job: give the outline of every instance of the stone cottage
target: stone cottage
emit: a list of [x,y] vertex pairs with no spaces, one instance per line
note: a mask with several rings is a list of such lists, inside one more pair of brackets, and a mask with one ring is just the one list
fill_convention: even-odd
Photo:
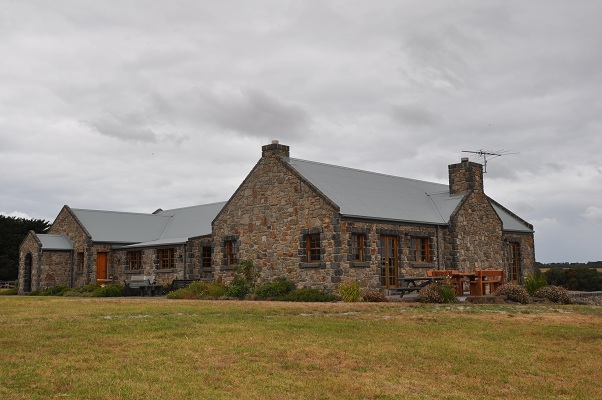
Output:
[[455,269],[468,272],[476,269],[505,268],[509,280],[516,280],[534,265],[534,246],[532,226],[484,194],[482,165],[462,159],[460,163],[449,166],[449,185],[421,181],[291,158],[289,147],[276,142],[262,147],[262,157],[213,221],[213,264],[216,275],[226,281],[233,276],[233,269],[241,259],[251,259],[261,270],[261,280],[266,281],[284,275],[301,287],[333,288],[345,278],[358,279],[365,288],[396,288],[399,275],[423,275],[427,269]]
[[76,287],[91,283],[103,284],[116,282],[123,283],[130,275],[155,275],[157,283],[168,284],[174,279],[199,279],[212,277],[211,256],[211,222],[225,203],[217,203],[170,210],[158,210],[151,214],[75,209],[65,205],[46,234],[29,233],[20,246],[19,287],[20,293],[60,285]]
[[262,147],[262,156],[228,202],[143,214],[63,208],[46,235],[29,234],[21,245],[19,284],[21,293],[56,285],[78,286],[88,283],[122,282],[131,274],[155,275],[159,283],[168,283],[175,279],[218,279],[229,282],[241,260],[250,259],[259,268],[262,282],[285,275],[299,286],[334,289],[344,279],[358,279],[364,287],[385,289],[397,286],[399,275],[422,275],[428,269],[457,269],[463,271],[485,268],[505,268],[508,280],[516,281],[534,265],[533,227],[484,194],[482,165],[464,160],[448,167],[449,185],[416,180],[291,158],[289,147],[275,142]]

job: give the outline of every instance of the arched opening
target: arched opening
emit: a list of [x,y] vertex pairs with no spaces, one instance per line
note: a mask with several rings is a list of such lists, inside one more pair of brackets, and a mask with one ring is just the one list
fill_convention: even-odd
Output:
[[23,291],[26,292],[31,292],[32,272],[32,267],[33,261],[31,253],[28,253],[25,258],[24,280],[23,285]]

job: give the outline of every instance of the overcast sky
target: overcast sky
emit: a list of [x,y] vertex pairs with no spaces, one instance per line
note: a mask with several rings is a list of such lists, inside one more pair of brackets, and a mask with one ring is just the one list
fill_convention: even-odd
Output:
[[0,214],[53,220],[63,206],[121,211],[146,212],[227,200],[261,156],[261,146],[275,139],[290,146],[292,157],[447,184],[447,166],[467,155],[463,150],[490,150],[515,153],[489,160],[484,184],[487,194],[535,226],[536,260],[543,262],[602,260],[602,1],[324,1],[110,1],[20,1],[0,0]]

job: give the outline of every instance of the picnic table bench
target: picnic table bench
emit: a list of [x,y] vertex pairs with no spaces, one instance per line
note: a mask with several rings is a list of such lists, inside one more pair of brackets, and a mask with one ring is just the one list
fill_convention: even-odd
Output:
[[126,295],[128,295],[131,290],[138,290],[141,296],[149,295],[150,296],[154,296],[161,293],[162,285],[156,284],[154,276],[140,275],[133,275],[129,277],[131,278],[125,280]]
[[393,288],[389,288],[389,290],[394,292],[399,293],[401,299],[406,293],[417,291],[422,289],[432,283],[442,281],[447,278],[444,276],[418,276],[414,277],[402,277],[397,279],[400,283],[400,287]]

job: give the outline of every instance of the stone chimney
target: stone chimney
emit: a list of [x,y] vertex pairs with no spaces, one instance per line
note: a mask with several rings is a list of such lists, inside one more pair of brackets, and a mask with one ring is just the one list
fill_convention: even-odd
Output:
[[478,163],[471,162],[466,158],[462,158],[460,163],[456,164],[452,164],[448,166],[449,178],[449,188],[450,194],[462,194],[468,191],[478,191],[483,192],[483,166]]
[[289,146],[285,145],[281,145],[278,140],[272,140],[272,144],[262,146],[262,157],[267,157],[265,156],[272,155],[286,157],[290,157]]

